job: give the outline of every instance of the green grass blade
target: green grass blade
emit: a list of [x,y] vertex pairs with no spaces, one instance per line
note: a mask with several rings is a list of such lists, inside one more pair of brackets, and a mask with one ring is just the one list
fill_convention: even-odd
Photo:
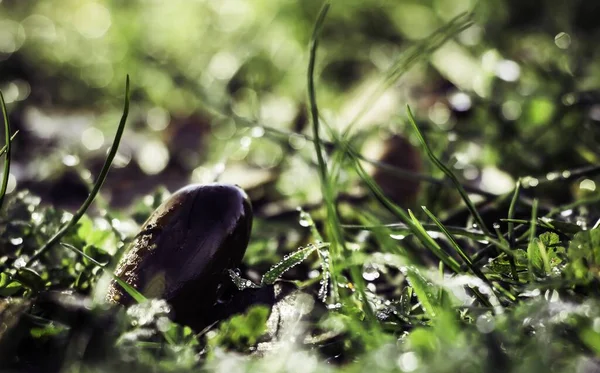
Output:
[[328,183],[328,177],[327,166],[324,159],[321,138],[320,140],[319,125],[319,115],[314,82],[314,72],[316,60],[316,54],[318,46],[318,37],[328,11],[330,6],[329,2],[325,2],[319,14],[314,27],[312,37],[311,36],[308,70],[308,91],[310,111],[313,124],[312,129],[314,140],[313,142],[318,162],[319,172],[322,184],[324,185]]
[[148,299],[144,296],[134,288],[122,280],[112,272],[110,271],[103,265],[82,251],[70,244],[61,242],[60,245],[82,256],[97,266],[107,271],[118,284],[133,298],[136,302],[141,303]]
[[[398,234],[407,235],[412,234],[411,229],[406,224],[400,223],[390,223],[392,224],[369,225],[342,224],[342,228],[350,230],[355,229],[367,230],[371,231],[382,228],[387,228],[391,234]],[[488,236],[484,234],[480,231],[461,227],[451,226],[445,226],[448,231],[454,235],[469,238],[475,240],[487,240]],[[432,231],[441,232],[439,228],[436,224],[420,223],[428,231]]]
[[421,234],[426,237],[429,242],[429,246],[434,248],[432,251],[439,259],[455,273],[460,273],[460,266],[456,260],[443,250],[435,241],[426,231],[419,221],[414,215],[411,210],[407,210],[416,228],[421,231]]
[[459,255],[461,257],[472,272],[483,281],[487,283],[491,286],[488,280],[478,267],[474,265],[470,258],[464,251],[460,246],[451,233],[446,228],[438,218],[429,210],[423,205],[422,209],[428,216],[439,228],[444,234],[447,238],[453,248]]
[[352,152],[349,152],[354,162],[355,169],[359,176],[366,184],[371,192],[383,206],[400,219],[421,242],[425,247],[433,253],[449,267],[453,271],[460,273],[460,267],[457,262],[441,249],[437,243],[432,239],[417,219],[409,212],[408,214],[394,203],[388,199],[381,189],[368,173],[364,169]]
[[[7,144],[0,149],[0,156],[4,155],[7,150]],[[13,134],[10,138],[11,143],[14,140],[19,132],[19,130],[18,130],[13,133]]]
[[96,181],[89,195],[82,205],[68,222],[57,232],[30,258],[27,264],[29,265],[40,257],[60,240],[70,229],[76,225],[79,220],[85,213],[98,193],[105,180],[113,160],[116,155],[126,122],[129,111],[130,95],[130,86],[129,75],[126,79],[125,100],[123,111],[117,131],[114,140],[104,164]]
[[[319,36],[321,30],[326,16],[330,6],[329,1],[325,1],[315,23],[310,43],[309,54],[309,62],[307,72],[307,85],[310,111],[311,115],[314,144],[318,162],[319,173],[322,191],[327,211],[327,221],[328,230],[331,235],[328,266],[332,274],[331,279],[331,294],[333,303],[337,303],[339,298],[337,281],[335,269],[335,261],[341,257],[341,253],[346,253],[344,239],[337,212],[334,189],[328,172],[323,153],[323,148],[319,132],[319,115],[314,80],[315,67]],[[351,277],[355,285],[358,292],[364,301],[364,309],[372,327],[377,328],[378,324],[373,310],[370,304],[366,299],[365,287],[361,273],[356,266],[351,266],[350,271]]]
[[2,208],[7,189],[10,174],[11,152],[11,137],[10,135],[11,131],[10,127],[10,123],[6,106],[4,98],[2,93],[0,91],[0,104],[2,111],[4,123],[5,140],[6,156],[4,164],[2,182],[0,188],[0,209]]
[[[513,219],[517,200],[518,200],[520,192],[521,184],[521,180],[519,179],[516,184],[513,196],[509,207],[508,214],[508,219]],[[511,220],[508,223],[508,240],[511,247],[514,247],[515,243],[514,230],[514,224]]]
[[[339,257],[340,246],[343,246],[343,238],[340,232],[339,223],[335,206],[335,200],[330,183],[327,167],[323,153],[322,142],[320,136],[320,122],[314,80],[314,74],[319,37],[319,34],[330,6],[329,2],[325,2],[321,9],[314,26],[309,48],[309,60],[307,72],[307,86],[309,102],[309,106],[311,117],[315,151],[318,163],[318,170],[323,197],[327,211],[327,216],[326,223],[332,236],[330,250],[331,257],[330,266],[331,271],[335,271],[335,260]],[[334,273],[332,277],[331,295],[333,303],[337,303],[339,297],[336,277]]]
[[[519,197],[521,184],[521,180],[519,179],[516,184],[515,189],[509,208],[508,215],[508,219],[513,219],[515,211],[516,203]],[[508,240],[510,248],[514,248],[516,243],[514,233],[514,223],[509,221],[508,226]],[[514,280],[517,282],[519,281],[518,275],[514,258],[509,257],[509,261],[511,268],[511,272]]]
[[449,178],[450,178],[465,203],[471,214],[480,228],[486,235],[491,236],[491,233],[486,226],[482,218],[478,212],[474,204],[473,204],[464,188],[460,182],[450,169],[445,166],[433,153],[430,147],[429,147],[416,122],[409,106],[407,106],[407,112],[409,120],[418,138],[431,161]]
[[272,284],[288,270],[304,261],[313,252],[321,247],[326,247],[330,245],[327,243],[316,245],[310,244],[305,247],[303,247],[292,253],[286,256],[279,262],[271,267],[263,276],[261,280],[261,285],[268,285]]
[[537,214],[537,199],[534,199],[533,204],[531,215],[529,231],[529,240],[527,253],[528,255],[528,263],[530,279],[535,282],[535,274],[533,270],[532,259],[531,255],[533,251],[539,249],[536,247],[534,247],[535,243],[536,224]]
[[430,319],[433,319],[443,311],[440,300],[435,296],[436,292],[434,288],[436,286],[423,276],[417,268],[410,266],[407,269],[407,276],[409,284],[413,289],[423,309]]

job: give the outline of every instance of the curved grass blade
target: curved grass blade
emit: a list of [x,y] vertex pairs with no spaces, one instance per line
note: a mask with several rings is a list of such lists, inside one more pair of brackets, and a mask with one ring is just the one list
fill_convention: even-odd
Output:
[[0,189],[0,210],[3,204],[7,189],[10,174],[11,152],[11,136],[10,123],[6,106],[4,98],[2,93],[0,91],[0,104],[3,116],[4,124],[6,156],[4,164],[3,175],[2,181]]
[[535,240],[537,213],[537,199],[534,199],[533,204],[531,215],[529,231],[529,240],[527,252],[528,260],[529,273],[531,281],[535,281],[535,276],[533,264],[534,255],[537,251]]
[[[314,80],[314,74],[318,44],[318,37],[330,6],[329,2],[325,2],[316,20],[310,42],[309,55],[309,60],[307,72],[307,86],[309,101],[309,105],[312,123],[313,141],[317,158],[319,175],[322,193],[327,212],[326,224],[331,235],[330,260],[330,269],[333,271],[335,267],[334,263],[338,257],[340,246],[343,248],[344,244],[335,205],[334,191],[331,185],[327,168],[323,153],[322,144],[319,127],[320,123]],[[333,303],[337,303],[338,297],[337,282],[335,274],[332,278],[331,296]]]
[[423,309],[430,319],[434,319],[438,315],[444,311],[440,301],[436,296],[435,285],[423,276],[417,268],[411,266],[406,268],[408,281],[415,293]]
[[[412,234],[411,229],[406,224],[400,223],[391,223],[393,224],[371,225],[360,225],[342,224],[342,228],[349,229],[358,229],[371,231],[377,229],[386,228],[393,234],[398,234],[407,235]],[[468,238],[476,240],[487,240],[488,236],[484,234],[480,231],[461,227],[451,226],[446,226],[447,230],[454,235]],[[428,231],[432,231],[441,232],[438,226],[434,224],[420,223]]]
[[[360,178],[364,181],[371,192],[383,206],[400,219],[421,242],[425,247],[437,256],[440,260],[444,260],[446,265],[454,271],[460,272],[458,264],[454,259],[448,256],[430,236],[418,220],[414,217],[410,211],[408,214],[394,203],[388,199],[381,189],[368,173],[364,169],[354,154],[349,152],[354,162],[354,167]],[[443,256],[450,259],[442,259]]]
[[[338,303],[339,295],[335,267],[335,261],[341,257],[340,253],[345,253],[345,242],[337,213],[335,191],[332,181],[329,175],[323,154],[323,148],[319,133],[319,115],[314,82],[314,74],[319,37],[326,16],[330,6],[329,1],[325,1],[315,23],[310,43],[309,54],[309,62],[307,72],[307,86],[310,109],[315,150],[317,157],[322,192],[326,207],[327,215],[326,222],[331,238],[327,265],[329,270],[326,272],[331,273],[331,298],[334,304]],[[350,274],[358,292],[364,300],[364,310],[372,328],[378,328],[378,323],[371,305],[366,299],[365,287],[361,273],[356,266],[350,266]]]
[[389,88],[405,73],[414,65],[428,57],[450,39],[459,33],[470,27],[473,23],[471,19],[472,15],[468,13],[462,13],[434,32],[424,40],[411,48],[400,56],[386,72],[382,79],[362,106],[347,126],[342,139],[347,140],[353,127],[372,107],[383,93]]
[[[0,149],[0,156],[4,155],[7,150],[7,144]],[[13,140],[14,142],[14,140],[19,132],[19,130],[16,130],[10,138],[11,143]]]
[[[515,207],[520,194],[521,180],[519,179],[516,184],[514,193],[509,207],[508,214],[508,219],[512,219],[514,216]],[[509,221],[508,226],[508,240],[510,248],[514,248],[516,243],[514,233],[514,223]],[[514,280],[517,282],[519,281],[517,270],[514,258],[509,257],[509,261],[511,268],[511,272]]]
[[130,86],[129,75],[126,76],[125,101],[122,115],[114,140],[104,164],[96,181],[89,195],[82,205],[68,222],[45,243],[29,260],[27,265],[29,265],[39,258],[62,238],[66,234],[68,230],[75,226],[79,220],[85,213],[93,201],[105,180],[113,160],[116,155],[118,148],[125,126],[129,111],[130,95]]
[[444,251],[426,231],[419,221],[414,215],[411,210],[407,210],[416,228],[421,231],[422,235],[427,238],[430,246],[434,248],[433,253],[447,266],[455,273],[460,273],[460,265],[449,254]]
[[115,274],[93,258],[86,254],[82,251],[70,244],[61,242],[60,245],[82,256],[97,266],[108,272],[115,280],[136,302],[141,303],[148,299],[131,286],[124,281],[119,278]]
[[491,236],[492,235],[486,226],[482,218],[473,204],[464,188],[454,174],[435,156],[425,140],[416,122],[409,106],[407,104],[407,112],[409,120],[428,156],[434,164],[450,178],[465,203],[471,214],[485,235]]
[[468,267],[474,274],[491,287],[493,287],[489,281],[477,266],[475,266],[468,255],[464,251],[460,246],[451,233],[433,213],[424,206],[421,206],[423,210],[428,216],[439,228],[448,239],[450,243],[453,248],[464,261]]
[[261,285],[268,285],[272,284],[288,270],[304,261],[310,254],[316,250],[329,246],[329,243],[322,243],[316,245],[310,244],[305,247],[301,248],[293,253],[286,256],[279,262],[273,266],[263,276],[261,280]]

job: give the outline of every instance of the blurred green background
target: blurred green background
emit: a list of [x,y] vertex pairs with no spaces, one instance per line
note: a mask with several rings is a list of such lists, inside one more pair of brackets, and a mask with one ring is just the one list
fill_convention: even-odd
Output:
[[[314,149],[303,135],[311,133],[306,114],[306,77],[309,38],[321,1],[249,0],[94,1],[2,0],[0,4],[0,86],[8,103],[13,126],[20,131],[15,141],[10,190],[29,188],[42,195],[44,201],[69,208],[77,207],[87,194],[87,184],[99,171],[121,114],[126,73],[132,80],[132,108],[126,133],[102,196],[114,206],[128,206],[137,195],[163,185],[172,190],[190,182],[207,182],[217,177],[249,188],[266,185],[291,206],[320,200],[317,174],[312,167]],[[525,183],[536,187],[539,177],[558,178],[554,172],[597,163],[600,114],[600,67],[596,45],[600,32],[600,3],[593,1],[440,0],[422,1],[347,0],[333,2],[322,33],[317,65],[317,93],[322,117],[329,127],[343,130],[361,111],[354,141],[364,154],[376,160],[389,147],[399,155],[386,158],[398,167],[438,174],[409,147],[414,138],[405,120],[405,104],[410,104],[440,155],[466,182],[496,195],[511,190],[517,177],[532,175]],[[459,14],[472,11],[474,24],[431,53],[411,52],[427,43],[427,37]],[[570,195],[562,190],[544,194],[545,198],[566,202],[578,194],[596,191],[594,178],[573,182]],[[404,57],[401,73],[381,91],[374,89]],[[343,190],[353,191],[355,175],[340,178]],[[401,145],[388,140],[395,134],[410,141]],[[411,204],[423,197],[409,191]]]

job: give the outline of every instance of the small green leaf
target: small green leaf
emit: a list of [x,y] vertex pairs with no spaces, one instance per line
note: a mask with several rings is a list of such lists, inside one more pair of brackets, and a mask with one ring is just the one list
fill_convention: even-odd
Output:
[[16,281],[12,281],[7,283],[0,287],[0,296],[12,296],[23,288],[22,284]]
[[42,289],[44,286],[45,282],[37,272],[27,267],[23,267],[18,270],[14,277],[14,279],[18,281],[26,287],[35,291]]
[[407,267],[407,277],[409,282],[427,315],[432,319],[440,312],[440,304],[436,295],[438,290],[433,283],[424,277],[419,270],[413,267]]
[[567,253],[569,263],[565,269],[567,277],[579,283],[587,284],[596,279],[600,279],[600,228],[579,232],[574,237],[569,246]]
[[544,260],[540,251],[539,239],[537,238],[528,243],[527,253],[529,264],[529,269],[532,275],[535,275],[539,277],[544,277],[546,273],[545,269]]

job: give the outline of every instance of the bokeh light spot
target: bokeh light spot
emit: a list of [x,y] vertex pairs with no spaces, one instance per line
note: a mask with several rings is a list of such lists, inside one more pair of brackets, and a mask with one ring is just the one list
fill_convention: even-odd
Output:
[[94,127],[91,127],[84,130],[81,135],[81,141],[84,146],[89,150],[96,150],[100,148],[104,143],[104,134],[98,129]]
[[143,172],[149,175],[157,174],[164,170],[168,163],[169,159],[169,151],[163,143],[159,141],[149,141],[142,146],[136,153],[136,160]]
[[95,2],[88,2],[90,3],[83,4],[77,11],[74,16],[74,22],[75,27],[80,34],[86,38],[93,39],[102,37],[107,32],[111,25],[111,18],[109,10],[104,6]]
[[555,36],[554,41],[557,47],[561,49],[566,49],[570,46],[571,42],[571,36],[565,32],[561,32]]

